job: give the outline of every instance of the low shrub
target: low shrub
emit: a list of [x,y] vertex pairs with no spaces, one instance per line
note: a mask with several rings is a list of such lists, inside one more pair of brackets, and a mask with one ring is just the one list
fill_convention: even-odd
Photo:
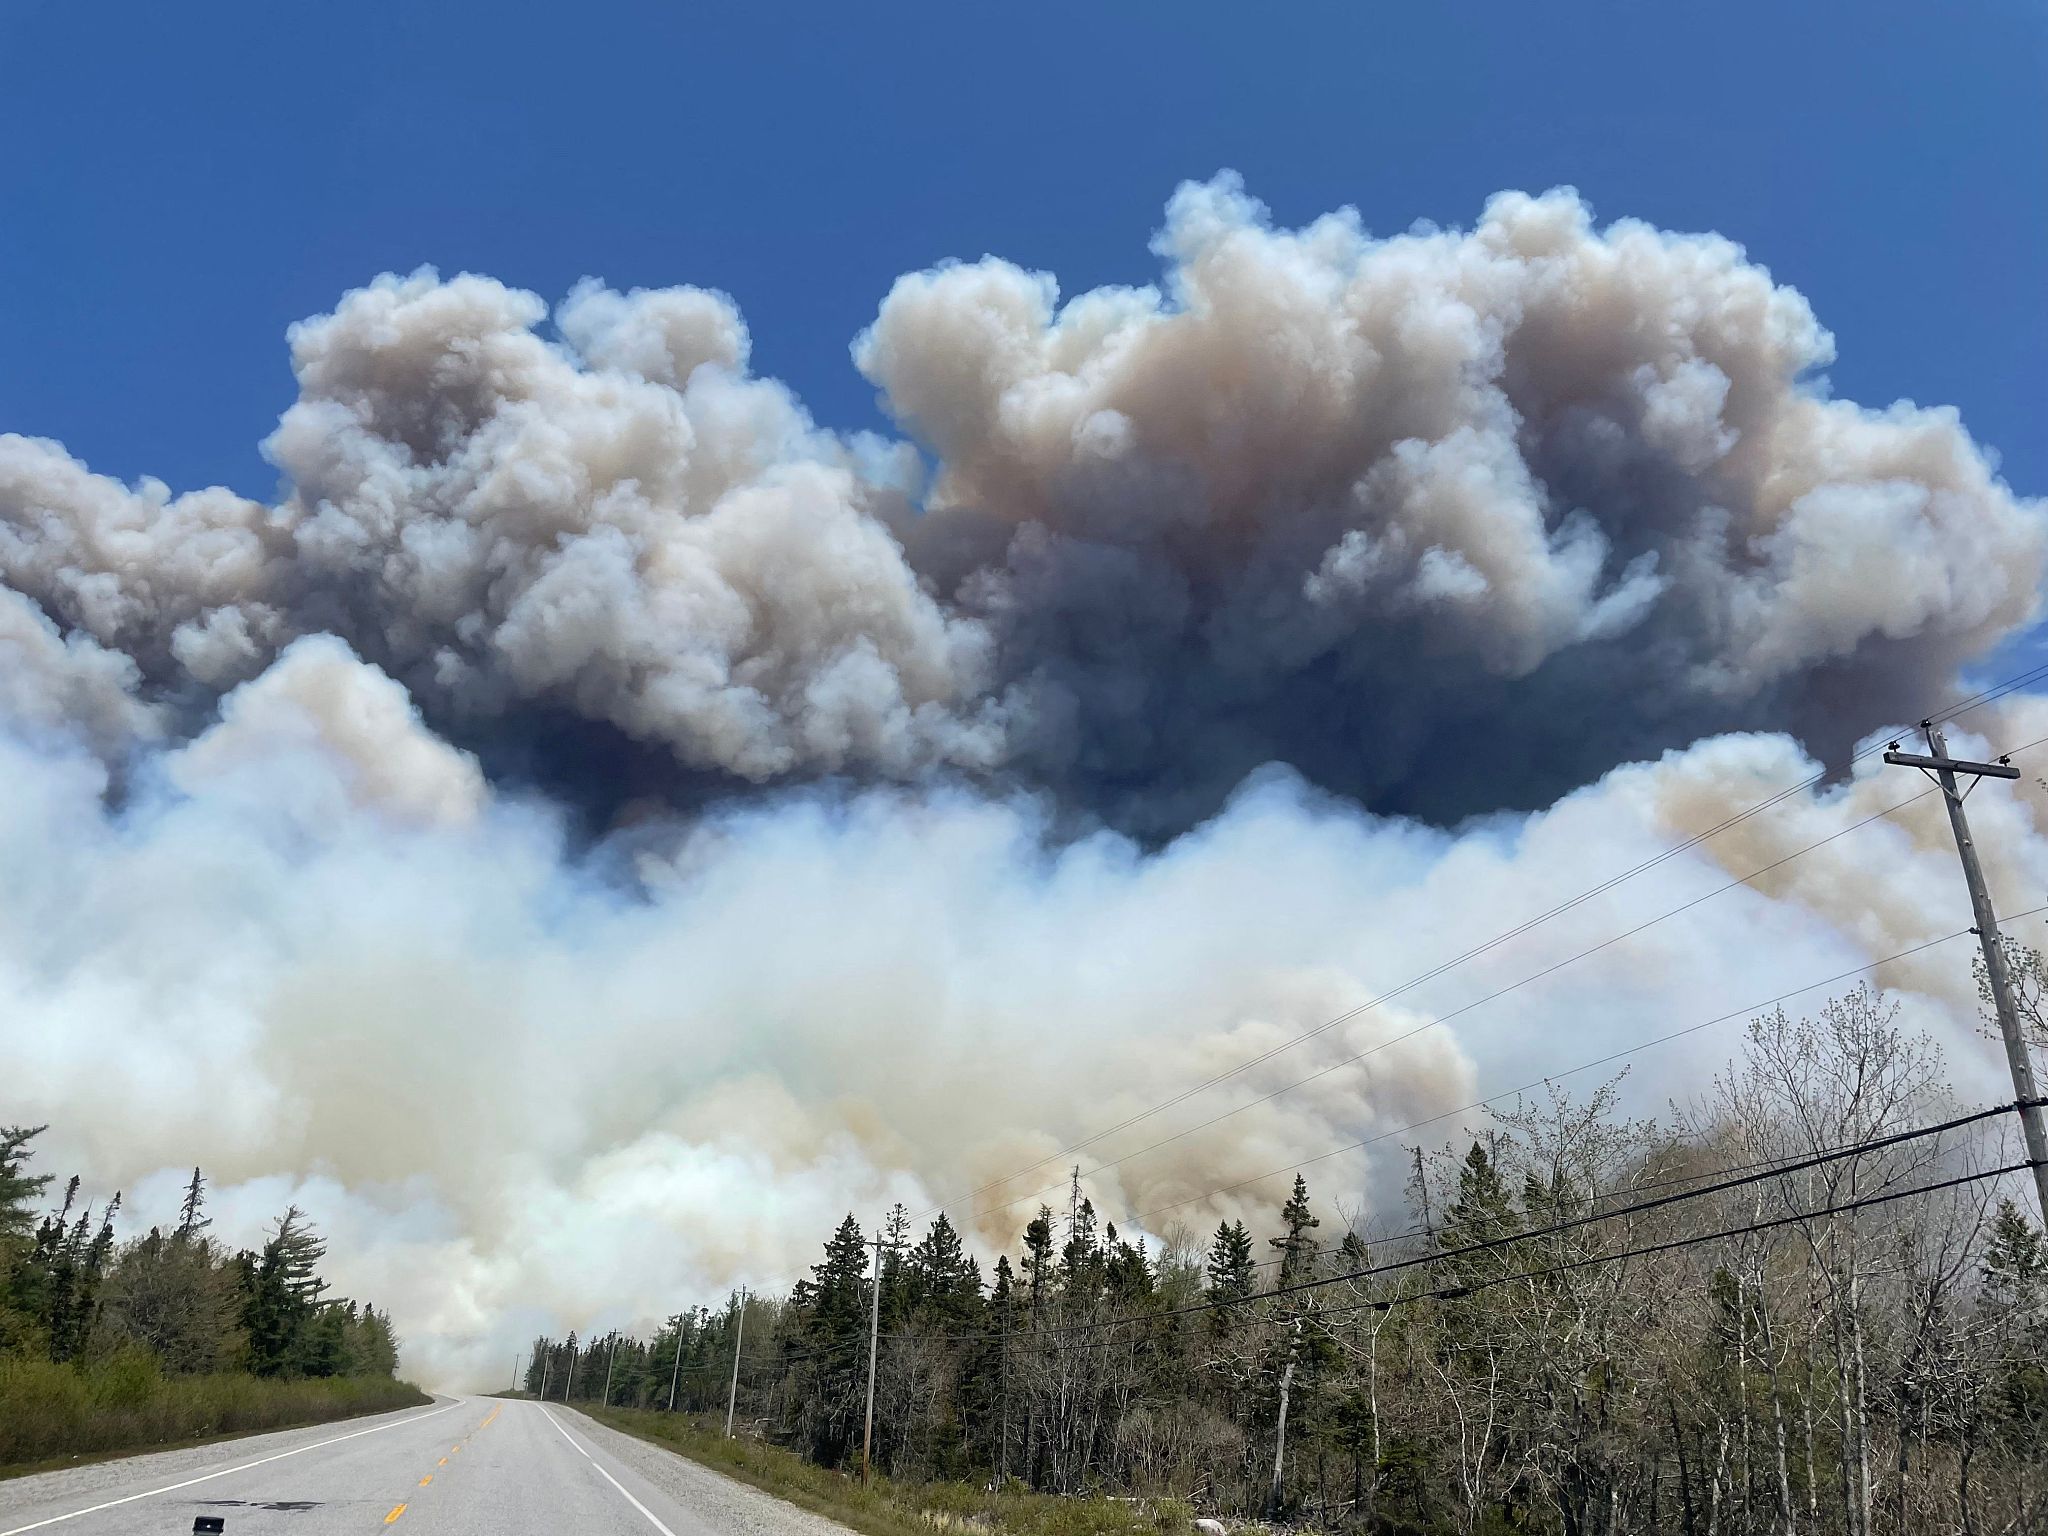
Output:
[[340,1377],[296,1380],[260,1378],[239,1373],[165,1378],[149,1355],[138,1351],[122,1351],[84,1366],[58,1365],[42,1360],[0,1356],[0,1470],[71,1457],[144,1450],[185,1441],[304,1425],[422,1404],[431,1399],[410,1384],[382,1377]]

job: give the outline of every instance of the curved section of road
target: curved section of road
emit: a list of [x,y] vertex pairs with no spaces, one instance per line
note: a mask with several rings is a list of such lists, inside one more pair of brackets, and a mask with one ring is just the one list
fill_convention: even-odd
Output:
[[344,1532],[388,1532],[392,1536],[849,1536],[844,1528],[555,1405],[487,1399],[439,1399],[433,1407],[0,1482],[0,1536],[167,1536],[192,1532],[196,1516],[221,1517],[225,1536],[328,1536]]

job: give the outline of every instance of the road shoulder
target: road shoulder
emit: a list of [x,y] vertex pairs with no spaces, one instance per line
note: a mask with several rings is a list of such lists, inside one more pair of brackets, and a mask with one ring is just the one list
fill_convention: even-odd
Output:
[[667,1442],[652,1440],[616,1428],[589,1415],[557,1404],[547,1410],[586,1438],[588,1442],[631,1469],[710,1528],[740,1536],[852,1536],[852,1528],[799,1505],[782,1496],[703,1465]]

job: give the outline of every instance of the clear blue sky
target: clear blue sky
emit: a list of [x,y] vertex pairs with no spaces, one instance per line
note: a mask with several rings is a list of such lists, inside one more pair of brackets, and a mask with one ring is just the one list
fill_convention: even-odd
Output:
[[117,5],[1,0],[0,428],[57,437],[101,471],[270,494],[275,480],[254,447],[292,395],[283,328],[383,269],[479,269],[557,299],[585,273],[621,286],[694,281],[734,293],[753,328],[757,369],[788,379],[827,425],[876,425],[872,394],[850,367],[846,346],[899,272],[992,251],[1058,273],[1065,290],[1155,275],[1145,242],[1176,182],[1234,166],[1287,223],[1350,202],[1381,233],[1424,219],[1467,223],[1494,189],[1576,184],[1600,214],[1724,232],[1809,296],[1840,342],[1835,390],[1865,401],[1954,402],[2021,492],[2048,493],[2048,282],[2048,8],[2032,0],[1727,3],[1158,5],[808,4],[455,3]]

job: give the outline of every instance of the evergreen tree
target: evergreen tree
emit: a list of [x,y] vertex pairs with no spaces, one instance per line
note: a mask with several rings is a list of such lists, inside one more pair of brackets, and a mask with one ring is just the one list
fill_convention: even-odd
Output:
[[1023,1235],[1024,1250],[1021,1263],[1031,1316],[1034,1322],[1042,1318],[1053,1297],[1055,1285],[1053,1269],[1053,1230],[1051,1209],[1041,1205],[1037,1216],[1027,1226]]
[[195,1166],[181,1205],[179,1223],[173,1234],[178,1241],[190,1241],[211,1225],[211,1220],[203,1215],[205,1182],[199,1168]]
[[1207,1265],[1208,1300],[1222,1304],[1209,1314],[1212,1328],[1219,1333],[1228,1332],[1236,1321],[1234,1304],[1253,1294],[1256,1273],[1250,1235],[1241,1220],[1219,1225],[1213,1238]]
[[1980,1272],[1989,1298],[1998,1306],[2019,1307],[2033,1305],[2048,1288],[2048,1243],[2044,1243],[2042,1232],[2034,1227],[2010,1198],[2001,1200],[1992,1221]]
[[249,1369],[261,1376],[331,1373],[339,1352],[339,1336],[328,1329],[313,1331],[320,1298],[327,1287],[316,1270],[327,1249],[297,1206],[290,1206],[277,1221],[272,1235],[259,1253],[241,1255],[244,1326]]
[[811,1268],[812,1279],[801,1323],[799,1359],[791,1377],[794,1399],[800,1406],[797,1428],[814,1460],[837,1466],[856,1445],[868,1330],[867,1244],[855,1218],[849,1213],[826,1245],[821,1261]]
[[40,1353],[47,1346],[41,1328],[40,1275],[31,1271],[28,1260],[36,1245],[36,1207],[52,1178],[49,1174],[31,1175],[25,1171],[34,1154],[29,1144],[47,1127],[0,1127],[0,1352]]
[[908,1253],[905,1284],[911,1311],[948,1329],[963,1330],[975,1324],[981,1308],[981,1284],[978,1264],[965,1252],[957,1231],[942,1211],[934,1220],[925,1237]]
[[24,1170],[34,1155],[28,1144],[48,1126],[0,1127],[0,1254],[5,1254],[7,1244],[24,1242],[32,1237],[34,1226],[34,1208],[51,1180],[51,1174],[29,1175]]
[[1268,1245],[1281,1253],[1281,1264],[1277,1283],[1283,1287],[1312,1278],[1319,1247],[1309,1233],[1321,1224],[1309,1209],[1306,1180],[1297,1173],[1291,1196],[1282,1210],[1283,1235],[1270,1239]]

